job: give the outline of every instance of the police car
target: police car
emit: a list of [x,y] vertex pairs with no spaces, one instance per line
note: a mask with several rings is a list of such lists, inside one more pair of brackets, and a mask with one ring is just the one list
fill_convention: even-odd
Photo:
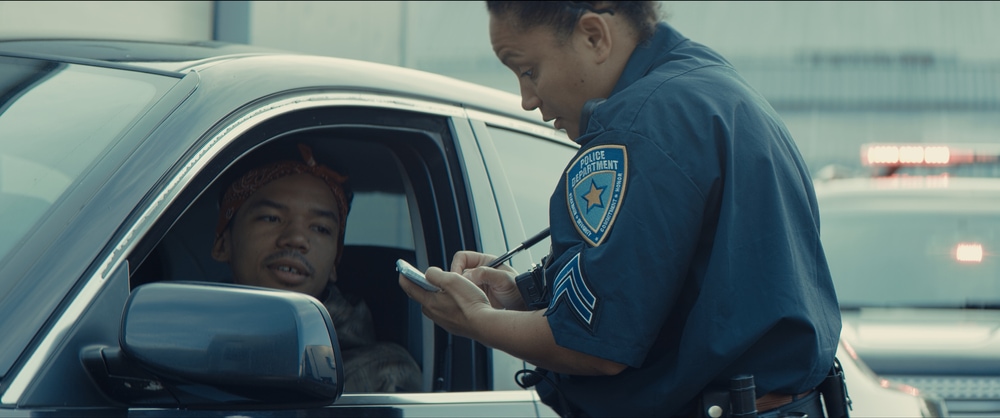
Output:
[[[533,112],[523,112],[516,96],[426,73],[364,62],[283,53],[225,44],[33,39],[0,42],[0,416],[554,416],[535,394],[516,385],[513,374],[529,365],[504,353],[447,333],[426,319],[398,287],[395,260],[402,258],[421,268],[448,265],[454,252],[467,249],[499,254],[546,227],[549,194],[578,147]],[[422,368],[423,391],[413,393],[344,393],[342,356],[328,312],[314,299],[292,293],[217,283],[230,275],[226,266],[210,258],[219,193],[232,173],[273,152],[273,146],[301,142],[310,145],[319,161],[331,156],[347,165],[355,193],[338,280],[342,292],[364,298],[373,312],[377,338],[404,346]],[[872,375],[858,359],[841,351],[856,415],[941,415],[935,402]],[[549,246],[544,242],[512,258],[511,265],[522,272],[541,259]]]
[[874,172],[873,176],[819,180],[815,185],[822,221],[822,239],[841,305],[844,323],[842,337],[877,374],[946,401],[947,409],[954,416],[997,416],[1000,412],[1000,210],[1000,178],[995,177],[1000,147],[994,144],[868,144],[862,147],[863,163]]

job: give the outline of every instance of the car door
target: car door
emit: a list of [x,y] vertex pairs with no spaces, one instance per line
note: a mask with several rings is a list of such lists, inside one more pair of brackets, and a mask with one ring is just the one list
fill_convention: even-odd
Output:
[[[320,162],[329,156],[346,165],[355,189],[355,202],[348,221],[343,262],[338,268],[341,291],[362,297],[371,309],[379,338],[404,346],[423,369],[424,391],[417,393],[346,393],[323,414],[336,415],[474,415],[537,416],[535,393],[515,386],[510,373],[496,374],[498,364],[509,370],[524,368],[524,363],[467,339],[453,336],[433,325],[397,287],[394,259],[405,258],[422,270],[432,265],[447,266],[454,251],[480,248],[504,235],[482,157],[463,108],[405,98],[353,93],[349,95],[323,94],[282,99],[287,105],[270,103],[271,114],[264,121],[240,120],[250,126],[224,128],[221,132],[244,132],[231,138],[221,137],[207,141],[234,161],[194,163],[209,167],[227,165],[220,173],[206,172],[196,177],[217,178],[201,188],[191,203],[177,201],[173,206],[188,205],[143,262],[167,267],[152,267],[153,274],[140,267],[133,272],[133,286],[162,270],[175,276],[166,280],[190,280],[190,276],[225,277],[224,267],[204,258],[210,250],[205,232],[214,220],[213,203],[226,183],[217,179],[231,179],[244,162],[272,152],[270,146],[307,142]],[[200,271],[184,271],[189,266],[206,266]],[[202,235],[197,249],[191,236]],[[197,262],[183,259],[197,253]]]

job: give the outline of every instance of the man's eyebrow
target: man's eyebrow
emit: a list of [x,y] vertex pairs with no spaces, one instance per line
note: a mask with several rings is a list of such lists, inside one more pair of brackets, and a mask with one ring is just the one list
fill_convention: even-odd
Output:
[[265,207],[282,210],[289,208],[287,206],[272,200],[264,198],[251,203],[247,208],[251,210],[256,209],[263,207]]

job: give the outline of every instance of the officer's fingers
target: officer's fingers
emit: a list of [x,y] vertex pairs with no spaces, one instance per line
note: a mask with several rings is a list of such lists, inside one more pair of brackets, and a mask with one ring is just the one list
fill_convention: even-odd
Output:
[[450,271],[461,274],[465,272],[465,270],[472,269],[483,265],[487,265],[490,261],[494,260],[496,257],[492,255],[471,251],[458,251],[453,258]]
[[426,278],[433,284],[443,289],[446,294],[450,295],[459,306],[463,309],[479,304],[488,304],[487,296],[481,287],[464,276],[451,272],[447,272],[435,267],[430,267],[426,273]]
[[[422,306],[422,309],[429,318],[436,322],[443,317],[447,317],[449,311],[455,308],[456,303],[451,296],[446,291],[442,292],[431,292],[424,289],[411,281],[403,275],[399,275],[398,281],[401,287],[408,296]],[[429,282],[443,289],[443,284],[438,275],[442,273],[440,269],[431,267],[425,275]]]
[[505,263],[497,267],[496,269],[502,270],[509,273],[513,274],[515,277],[517,274],[517,270]]
[[437,267],[429,267],[425,273],[425,277],[427,281],[436,286],[443,289],[444,283],[447,279],[448,274],[441,269]]
[[399,284],[402,289],[409,297],[422,305],[424,305],[429,292],[420,287],[401,274],[399,274],[398,281]]
[[468,279],[468,280],[480,287],[494,287],[502,283],[507,273],[486,267],[481,267],[468,270],[462,275]]
[[516,286],[514,280],[516,273],[512,268],[498,269],[485,267],[481,267],[469,271],[466,275],[470,280],[479,285],[487,285],[492,288],[502,288]]
[[495,302],[492,293],[492,281],[489,276],[488,272],[496,273],[496,270],[487,268],[475,268],[467,271],[461,275],[467,279],[467,280],[476,286],[489,298],[490,304],[494,307],[499,307]]

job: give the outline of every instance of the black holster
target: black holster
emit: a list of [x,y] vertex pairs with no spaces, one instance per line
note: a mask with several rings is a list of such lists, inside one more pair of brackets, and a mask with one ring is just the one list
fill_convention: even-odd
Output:
[[843,370],[839,360],[835,358],[833,366],[828,375],[820,385],[818,389],[823,397],[828,418],[849,418],[849,411],[852,407],[848,392]]
[[[696,401],[696,416],[712,418],[717,417],[748,418],[757,417],[755,387],[752,375],[741,375],[730,379],[730,388],[715,387],[711,386],[702,391]],[[838,359],[834,358],[834,363],[827,376],[817,388],[823,398],[827,418],[849,418],[849,412],[851,404],[842,367]]]
[[731,378],[729,388],[707,388],[701,392],[696,402],[697,414],[700,417],[714,418],[718,417],[737,418],[757,418],[755,384],[752,375],[745,374]]

